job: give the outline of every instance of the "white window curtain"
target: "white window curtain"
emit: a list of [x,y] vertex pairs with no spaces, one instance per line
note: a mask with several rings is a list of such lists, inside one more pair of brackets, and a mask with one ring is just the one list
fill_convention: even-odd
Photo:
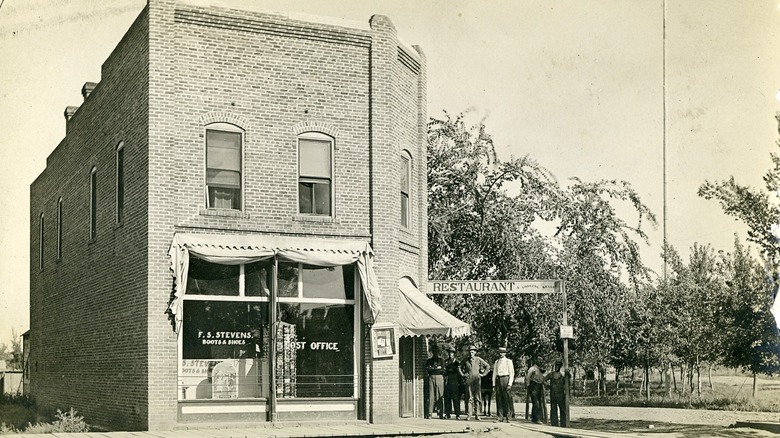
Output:
[[325,267],[346,265],[356,263],[367,305],[364,309],[364,319],[373,324],[381,310],[381,295],[373,268],[373,252],[368,242],[358,241],[334,240],[278,236],[252,235],[221,235],[176,233],[169,249],[169,255],[175,279],[175,294],[168,308],[174,316],[176,333],[180,331],[182,319],[183,296],[187,286],[187,275],[189,267],[189,257],[193,255],[212,263],[232,265],[251,263],[277,257],[283,261],[296,262]]

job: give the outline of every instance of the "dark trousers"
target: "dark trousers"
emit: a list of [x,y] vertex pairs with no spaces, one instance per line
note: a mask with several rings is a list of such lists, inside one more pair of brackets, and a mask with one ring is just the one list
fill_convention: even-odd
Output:
[[445,413],[448,417],[453,413],[457,416],[461,416],[461,397],[460,386],[457,375],[456,377],[448,377],[444,392],[444,403]]
[[[467,377],[466,388],[466,414],[472,413],[476,416],[480,416],[480,410],[482,402],[481,395],[481,379],[479,375],[475,377]],[[469,410],[469,403],[472,403],[472,411]]]
[[509,418],[511,414],[511,409],[510,404],[512,399],[507,388],[509,384],[509,376],[498,376],[496,379],[495,395],[497,419],[505,418]]
[[428,412],[431,417],[437,412],[439,417],[443,417],[444,413],[443,405],[444,387],[444,375],[432,375],[428,377],[429,394],[428,405]]
[[[564,396],[557,396],[553,394],[550,394],[550,398],[551,412],[550,411],[551,424],[554,426],[564,426],[567,424],[567,420],[564,401]],[[559,421],[559,412],[560,414],[560,424]]]
[[528,389],[529,393],[532,403],[531,418],[533,422],[540,422],[542,418],[542,396],[543,384],[535,382],[530,382]]

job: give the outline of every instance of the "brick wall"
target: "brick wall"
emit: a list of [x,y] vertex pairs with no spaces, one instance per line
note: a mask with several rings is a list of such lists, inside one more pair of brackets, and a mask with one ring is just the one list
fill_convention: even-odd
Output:
[[[116,429],[171,429],[177,422],[177,338],[165,311],[174,290],[167,250],[175,231],[223,233],[264,233],[369,240],[376,252],[375,267],[384,301],[380,321],[396,321],[398,316],[397,283],[406,274],[423,286],[427,269],[423,239],[427,234],[425,166],[425,94],[424,57],[399,43],[391,21],[376,15],[361,28],[302,22],[276,15],[180,5],[173,0],[152,0],[104,66],[101,83],[69,123],[67,137],[51,156],[49,166],[31,188],[31,328],[33,359],[40,362],[33,389],[50,405],[71,401],[91,422]],[[230,123],[243,129],[243,210],[237,211],[208,210],[205,204],[205,127],[211,123]],[[312,130],[334,137],[334,215],[330,218],[313,218],[298,214],[296,136]],[[364,364],[364,416],[374,422],[391,422],[398,418],[398,358],[373,361],[367,347]],[[65,229],[84,236],[69,238],[59,275],[49,259],[42,275],[37,272],[38,215],[46,211],[47,254],[53,253],[54,221],[57,196],[53,188],[62,187],[68,219],[71,198],[77,199],[79,224]],[[125,141],[127,175],[126,218],[121,227],[113,227],[113,154],[117,141]],[[399,157],[403,147],[413,156],[412,224],[408,230],[399,231],[400,190]],[[88,178],[91,165],[98,166],[99,196],[98,239],[88,245]],[[81,341],[79,350],[67,348],[52,355],[34,348],[62,348],[48,338],[57,331]],[[61,304],[87,306],[76,313],[78,321],[56,313]],[[67,371],[67,385],[57,381],[54,371]],[[109,376],[105,384],[89,376],[94,371]],[[45,325],[58,318],[60,324],[50,331]],[[64,391],[74,381],[79,391]]]
[[[91,424],[118,429],[137,429],[145,427],[146,405],[146,230],[147,156],[146,43],[147,23],[146,14],[142,13],[104,64],[101,82],[67,123],[67,136],[47,159],[47,167],[30,187],[31,230],[30,249],[31,392],[42,408],[66,410],[72,406]],[[115,214],[115,167],[116,147],[122,141],[124,145],[125,179],[125,209],[123,222],[117,225]],[[97,217],[96,240],[90,241],[90,176],[93,165],[97,173]],[[39,231],[38,218],[42,211],[45,215],[44,269],[40,272],[38,264]],[[57,261],[57,202],[62,197],[62,259]]]

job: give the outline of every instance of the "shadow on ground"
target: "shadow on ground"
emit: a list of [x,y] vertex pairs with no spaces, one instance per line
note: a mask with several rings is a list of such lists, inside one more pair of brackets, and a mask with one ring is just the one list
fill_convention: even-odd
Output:
[[697,438],[714,437],[735,438],[766,437],[767,432],[743,428],[731,428],[714,425],[691,425],[642,421],[595,419],[580,419],[571,422],[571,427],[579,429],[617,433],[635,433],[652,434],[656,433],[663,434],[675,433],[685,437]]

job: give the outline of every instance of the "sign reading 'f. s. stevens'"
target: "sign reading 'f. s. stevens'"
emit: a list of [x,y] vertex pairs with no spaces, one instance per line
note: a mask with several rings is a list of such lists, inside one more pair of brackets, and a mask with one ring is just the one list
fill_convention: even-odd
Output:
[[561,280],[519,280],[515,281],[507,280],[429,280],[427,283],[427,294],[468,294],[479,293],[502,294],[536,294],[561,293]]

